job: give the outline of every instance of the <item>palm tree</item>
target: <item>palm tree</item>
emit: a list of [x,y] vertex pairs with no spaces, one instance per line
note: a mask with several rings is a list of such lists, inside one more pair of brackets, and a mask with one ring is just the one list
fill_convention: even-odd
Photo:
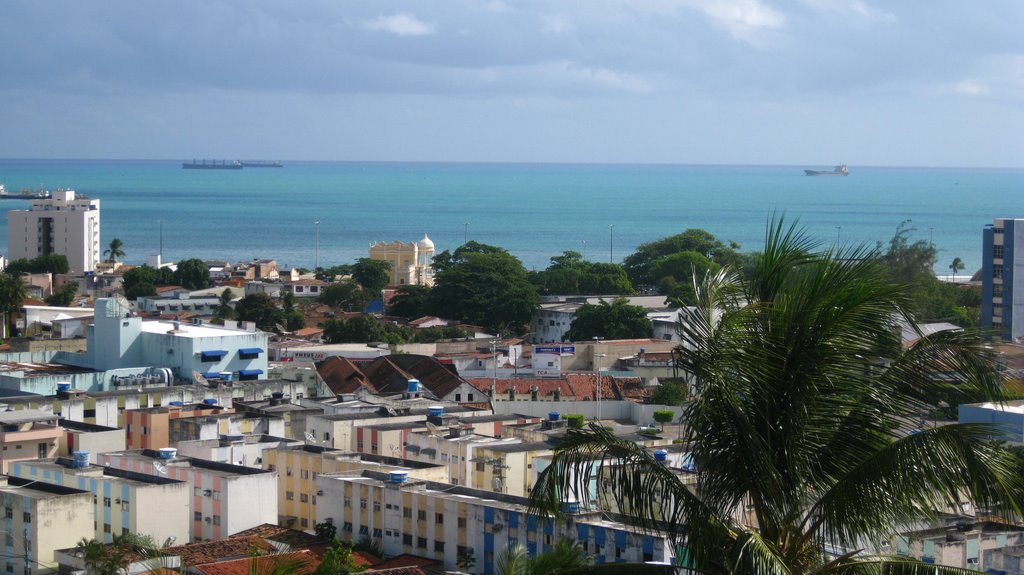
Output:
[[495,575],[554,575],[578,572],[590,566],[591,561],[584,548],[577,542],[566,539],[559,539],[551,548],[531,558],[526,548],[521,543],[510,546],[497,556],[495,564]]
[[960,257],[955,257],[949,267],[953,271],[952,278],[955,283],[956,279],[956,275],[959,270],[963,270],[965,266]]
[[27,297],[27,286],[19,275],[4,273],[0,273],[0,313],[3,316],[2,327],[0,327],[0,336],[5,339],[8,334],[7,329],[9,321],[13,315],[15,317],[21,308],[23,300]]
[[123,257],[127,254],[123,250],[124,243],[118,238],[113,238],[110,243],[108,249],[103,252],[109,256],[108,263],[116,263],[118,257]]
[[646,528],[660,530],[685,549],[686,563],[696,571],[713,574],[842,575],[955,571],[873,551],[875,544],[907,524],[965,500],[988,509],[1019,513],[1024,496],[1024,482],[1011,453],[990,441],[991,427],[959,423],[908,434],[938,400],[940,388],[953,391],[963,401],[1000,397],[1001,385],[993,359],[976,338],[958,331],[924,336],[910,349],[902,350],[896,320],[914,321],[905,311],[909,302],[905,286],[894,285],[871,253],[856,247],[815,255],[816,245],[801,231],[778,220],[769,226],[764,250],[747,280],[726,268],[698,283],[698,312],[682,327],[681,366],[695,377],[699,387],[683,418],[697,483],[691,489],[640,445],[619,439],[600,426],[569,432],[531,494],[534,511],[557,516],[563,499],[592,505],[590,477],[595,476],[610,503]]

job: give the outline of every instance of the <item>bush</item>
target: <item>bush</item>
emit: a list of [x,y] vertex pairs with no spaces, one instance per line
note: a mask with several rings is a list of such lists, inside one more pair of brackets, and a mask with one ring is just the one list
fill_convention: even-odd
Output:
[[582,429],[584,425],[585,420],[585,416],[582,414],[573,413],[563,414],[564,418],[568,423],[569,428],[574,429]]
[[672,410],[655,410],[653,413],[653,419],[664,427],[665,424],[673,421],[675,417],[675,412]]

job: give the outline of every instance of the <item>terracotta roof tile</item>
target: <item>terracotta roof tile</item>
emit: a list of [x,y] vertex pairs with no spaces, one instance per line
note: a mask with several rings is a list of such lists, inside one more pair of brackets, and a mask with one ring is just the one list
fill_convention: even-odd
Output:
[[180,556],[184,567],[188,567],[212,562],[226,558],[242,558],[250,556],[253,550],[270,553],[276,551],[273,546],[262,538],[257,536],[247,536],[207,542],[193,543],[165,549],[166,553]]
[[306,575],[314,573],[320,562],[310,550],[302,550],[297,552],[240,558],[231,560],[202,564],[193,566],[194,571],[208,575],[248,575],[252,573],[268,573],[280,566],[294,564],[295,568],[289,572],[295,575]]

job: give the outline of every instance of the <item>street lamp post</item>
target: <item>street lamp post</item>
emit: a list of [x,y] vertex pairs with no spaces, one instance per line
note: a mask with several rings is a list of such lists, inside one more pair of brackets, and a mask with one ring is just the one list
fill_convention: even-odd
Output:
[[593,349],[595,380],[596,416],[597,421],[601,422],[601,399],[602,393],[600,369],[600,358],[606,357],[606,354],[597,354],[597,346],[603,338],[601,337],[595,336],[592,338],[594,342]]
[[587,240],[583,239],[585,240],[582,240],[582,258],[585,262],[586,258],[586,254]]
[[315,231],[315,257],[314,274],[319,268],[319,227],[320,223],[319,219],[314,221]]
[[468,227],[469,223],[467,222],[465,223],[464,224],[464,245],[468,243]]
[[610,254],[609,263],[614,263],[614,224],[609,224],[609,240]]

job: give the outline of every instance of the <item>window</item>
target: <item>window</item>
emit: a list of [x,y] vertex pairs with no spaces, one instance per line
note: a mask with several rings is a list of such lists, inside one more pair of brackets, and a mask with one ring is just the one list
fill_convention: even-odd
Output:
[[300,471],[300,475],[301,479],[309,479],[309,470],[303,469],[301,470]]
[[382,535],[382,530],[379,528],[374,528],[373,531],[373,537],[376,538],[381,538],[383,534]]
[[479,472],[484,472],[485,470],[485,463],[483,462],[477,462],[476,465],[476,471]]
[[402,539],[403,545],[408,546],[412,546],[412,535],[407,533],[402,535]]
[[435,520],[436,524],[440,525],[444,523],[444,517],[443,513],[436,513],[436,515]]
[[111,533],[111,525],[105,523],[103,529],[104,533]]
[[349,496],[345,496],[343,502],[343,506],[346,507],[350,507],[351,505],[351,499]]
[[994,297],[1002,297],[1003,293],[1003,285],[1001,284],[996,284],[992,286],[993,290],[992,295]]
[[324,431],[323,436],[324,441],[329,441],[330,439],[330,434],[329,432],[325,432]]
[[308,494],[302,493],[300,493],[300,502],[304,503],[308,503],[309,498]]
[[369,534],[369,530],[367,525],[362,525],[359,530],[359,534],[364,536]]
[[197,511],[195,512],[194,513],[194,521],[199,522],[202,520],[202,516],[201,512]]
[[364,497],[364,499],[360,499],[360,509],[364,510],[367,509],[367,501]]
[[12,508],[6,506],[5,511],[5,518],[9,519],[13,518],[13,512]]
[[293,475],[293,472],[291,467],[286,467],[286,476],[290,476],[289,477]]
[[993,259],[1002,259],[1004,255],[1004,245],[994,245],[993,248]]
[[48,452],[48,443],[42,442],[38,444],[38,457],[41,459],[46,459]]
[[435,540],[434,543],[434,551],[437,552],[444,552],[444,542]]
[[427,539],[424,537],[417,537],[417,547],[419,548],[426,549],[427,547]]
[[375,500],[373,503],[373,511],[376,512],[380,512],[381,508],[381,506],[380,502]]
[[111,498],[109,497],[104,497],[103,500],[103,506],[107,508],[111,508]]
[[469,393],[468,396],[468,402],[473,402],[474,400],[474,395],[473,393]]
[[1003,276],[1003,267],[1001,266],[993,266],[993,278],[996,279],[1001,279]]
[[347,532],[352,532],[353,528],[353,526],[351,522],[344,522],[342,531]]
[[306,528],[308,527],[308,519],[306,518],[301,518],[300,521],[301,527]]
[[412,509],[408,507],[403,507],[403,517],[407,518],[411,518],[412,516]]
[[294,500],[294,492],[290,491],[286,491],[286,500],[290,501]]
[[426,519],[426,511],[424,510],[418,510],[417,513],[417,519],[421,521],[425,521]]
[[23,522],[26,523],[31,523],[32,521],[32,516],[30,512],[23,512]]
[[465,517],[458,517],[457,520],[457,527],[463,529],[467,527],[467,521]]

